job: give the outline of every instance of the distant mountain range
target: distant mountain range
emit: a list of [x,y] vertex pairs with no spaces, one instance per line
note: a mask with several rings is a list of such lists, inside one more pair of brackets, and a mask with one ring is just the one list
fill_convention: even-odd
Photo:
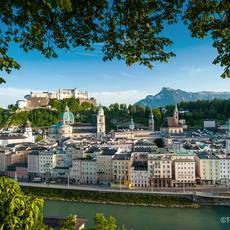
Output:
[[133,105],[139,104],[144,106],[144,107],[148,106],[151,108],[156,108],[163,107],[168,105],[175,104],[175,100],[178,103],[182,101],[186,102],[189,101],[193,101],[205,99],[206,100],[212,100],[215,98],[220,99],[218,98],[229,99],[230,97],[230,92],[214,92],[210,91],[192,92],[188,92],[178,89],[177,90],[167,87],[163,87],[161,91],[157,94],[155,96],[151,95],[149,95],[144,99],[140,100]]

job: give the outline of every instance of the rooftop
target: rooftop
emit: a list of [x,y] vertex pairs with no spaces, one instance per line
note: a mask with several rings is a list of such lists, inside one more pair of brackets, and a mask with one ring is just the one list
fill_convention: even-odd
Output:
[[130,160],[131,156],[131,154],[129,153],[125,154],[115,154],[113,160]]
[[182,126],[176,122],[174,117],[167,117],[164,121],[162,125],[161,126],[162,128],[166,128],[175,127],[181,128]]
[[196,153],[197,157],[199,157],[201,159],[211,159],[212,160],[219,159],[219,157],[214,154],[213,154],[206,152],[199,152],[201,153]]
[[[59,223],[61,220],[67,218],[65,217],[58,217],[52,216],[54,217],[48,216],[43,216],[43,220],[44,224],[48,225],[48,226],[53,228],[57,227]],[[77,222],[75,226],[75,229],[79,229],[83,226],[81,225],[84,225],[87,220],[88,219],[80,218],[77,217]]]

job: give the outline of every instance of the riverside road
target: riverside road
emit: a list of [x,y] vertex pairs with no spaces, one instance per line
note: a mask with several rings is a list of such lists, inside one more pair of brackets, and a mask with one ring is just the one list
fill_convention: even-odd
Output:
[[19,185],[25,186],[38,187],[51,188],[64,189],[79,190],[94,191],[109,192],[107,191],[115,192],[130,193],[161,194],[173,194],[177,195],[182,194],[190,194],[203,193],[207,195],[219,195],[230,196],[230,187],[223,186],[205,185],[199,185],[196,187],[174,188],[130,188],[130,189],[106,187],[91,185],[74,185],[70,184],[68,187],[68,184],[54,184],[48,183],[48,184],[19,182]]

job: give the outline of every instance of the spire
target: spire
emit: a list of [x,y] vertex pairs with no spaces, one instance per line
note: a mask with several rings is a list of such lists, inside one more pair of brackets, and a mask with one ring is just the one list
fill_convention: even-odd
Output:
[[65,112],[69,112],[69,107],[67,105],[66,103]]
[[177,107],[176,98],[175,101],[175,111],[178,111]]
[[99,104],[98,113],[99,114],[104,114],[104,112],[103,108],[101,104]]
[[152,108],[150,111],[151,111],[149,116],[149,120],[153,120],[153,116],[154,117],[152,112]]
[[26,128],[31,128],[31,124],[29,120],[30,119],[27,119],[26,124]]
[[134,130],[134,124],[132,116],[129,124],[129,128],[130,130]]

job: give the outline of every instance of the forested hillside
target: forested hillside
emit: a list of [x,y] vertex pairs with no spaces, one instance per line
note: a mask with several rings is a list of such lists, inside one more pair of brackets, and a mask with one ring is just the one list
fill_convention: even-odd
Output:
[[[192,126],[197,125],[201,125],[203,124],[203,120],[209,119],[213,119],[221,124],[225,123],[230,116],[230,99],[226,100],[227,99],[216,99],[212,100],[200,100],[189,102],[184,102],[178,103],[178,109],[188,110],[189,112],[182,114],[180,114],[180,118],[186,119],[186,123],[187,123]],[[166,107],[168,110],[168,114],[172,116],[174,109],[174,107],[175,106],[171,105]]]
[[[34,109],[29,111],[15,112],[12,108],[6,111],[0,108],[0,127],[8,127],[12,125],[24,125],[27,119],[30,120],[32,127],[47,127],[55,123],[60,122],[60,116],[64,111],[67,104],[70,111],[74,114],[75,122],[92,123],[96,123],[97,108],[86,102],[85,102],[80,105],[76,99],[64,99],[63,101],[51,100],[50,103],[52,109]],[[203,120],[209,119],[213,119],[221,123],[225,123],[230,116],[230,100],[220,99],[215,99],[211,101],[207,100],[201,100],[190,102],[184,102],[178,103],[178,109],[188,111],[184,113],[180,113],[180,119],[185,119],[187,124],[190,126],[203,126]],[[118,127],[121,128],[127,128],[131,117],[132,117],[136,125],[142,125],[147,127],[150,113],[150,107],[144,107],[140,105],[130,105],[114,103],[107,107],[103,107],[105,112],[106,122],[106,130],[109,131]],[[155,122],[155,130],[159,130],[160,127],[165,117],[173,116],[174,105],[166,106],[167,111],[166,113],[162,113],[159,108],[155,109],[152,109]]]

